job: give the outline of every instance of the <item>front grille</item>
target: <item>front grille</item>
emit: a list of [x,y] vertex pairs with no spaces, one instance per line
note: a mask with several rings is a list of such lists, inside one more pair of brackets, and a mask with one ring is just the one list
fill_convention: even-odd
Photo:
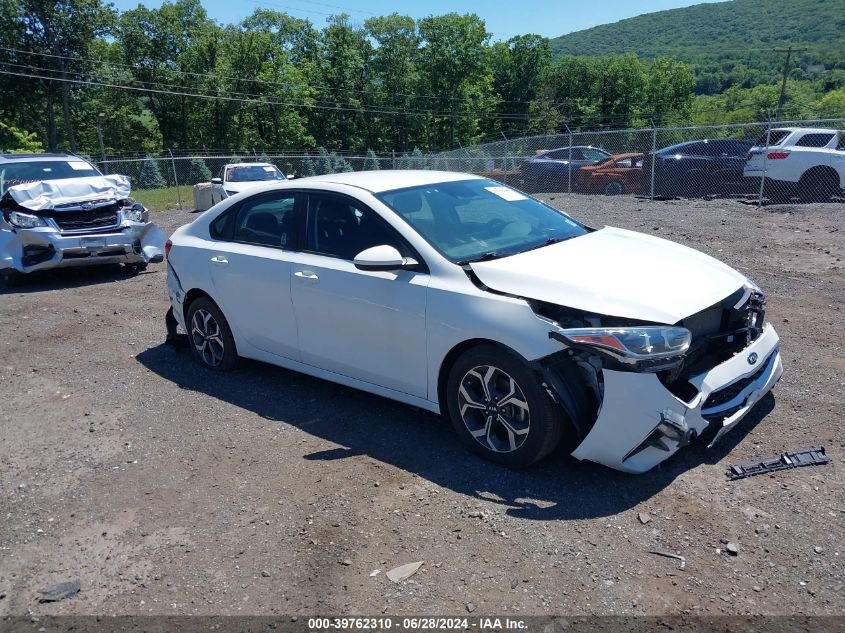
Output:
[[721,302],[683,320],[677,325],[689,329],[692,335],[691,345],[685,356],[684,365],[667,372],[661,372],[659,376],[664,385],[674,394],[688,403],[698,393],[688,381],[691,377],[701,374],[728,360],[747,347],[760,336],[765,320],[764,308],[765,300],[762,294],[755,292],[750,295],[744,304],[737,308],[733,307],[740,301],[746,290],[741,288]]
[[113,205],[89,211],[65,212],[57,212],[52,216],[61,231],[74,231],[90,229],[99,229],[116,226],[118,222],[117,208]]
[[768,357],[755,372],[721,389],[710,394],[702,407],[703,410],[715,408],[734,399],[751,384],[758,379],[767,370],[772,357]]

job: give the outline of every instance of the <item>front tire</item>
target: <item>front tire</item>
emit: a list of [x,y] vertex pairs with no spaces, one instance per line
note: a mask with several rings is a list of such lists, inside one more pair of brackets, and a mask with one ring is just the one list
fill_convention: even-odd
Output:
[[233,370],[238,360],[234,339],[230,328],[222,312],[214,302],[208,297],[200,297],[191,303],[187,313],[188,339],[192,355],[202,365],[210,370],[224,372]]
[[446,388],[448,414],[455,430],[464,445],[484,458],[513,467],[526,467],[548,455],[560,443],[565,426],[565,420],[562,412],[543,387],[540,380],[521,358],[496,346],[486,344],[470,349],[457,359],[449,373]]

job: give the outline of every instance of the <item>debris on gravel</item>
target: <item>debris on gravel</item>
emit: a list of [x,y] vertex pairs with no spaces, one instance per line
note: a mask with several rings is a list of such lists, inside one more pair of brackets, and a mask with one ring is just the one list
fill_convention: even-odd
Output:
[[72,580],[57,583],[39,591],[40,595],[39,602],[43,603],[60,601],[77,594],[81,588],[81,581],[79,577],[71,579]]
[[423,564],[422,560],[402,565],[394,568],[386,572],[386,576],[394,583],[398,583],[414,575],[420,568]]
[[648,553],[664,557],[675,559],[679,561],[678,569],[684,569],[686,565],[686,557],[669,552],[658,550],[649,550]]

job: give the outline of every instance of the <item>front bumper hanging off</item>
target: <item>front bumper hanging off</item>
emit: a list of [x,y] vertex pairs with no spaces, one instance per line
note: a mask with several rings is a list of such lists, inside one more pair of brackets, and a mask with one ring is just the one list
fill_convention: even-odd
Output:
[[711,446],[748,414],[755,404],[777,383],[783,371],[778,334],[767,323],[761,335],[739,354],[703,373],[688,379],[698,392],[689,402],[685,402],[666,388],[656,374],[619,371],[604,369],[604,398],[596,421],[589,433],[572,454],[577,459],[594,461],[625,472],[642,473],[657,465],[694,439],[712,433]]
[[120,263],[129,264],[157,263],[163,261],[163,248],[166,237],[164,231],[151,222],[143,223],[128,223],[107,232],[93,232],[89,234],[67,234],[50,227],[41,227],[29,229],[13,228],[6,226],[0,228],[0,270],[8,269],[23,273],[62,267]]

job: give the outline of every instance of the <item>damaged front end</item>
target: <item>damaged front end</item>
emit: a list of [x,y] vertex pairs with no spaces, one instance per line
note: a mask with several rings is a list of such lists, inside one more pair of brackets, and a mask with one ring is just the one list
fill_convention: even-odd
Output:
[[116,263],[141,267],[162,261],[166,234],[148,219],[148,210],[130,197],[130,185],[127,177],[113,175],[27,183],[10,187],[0,200],[0,273],[24,273],[60,267]]
[[[763,294],[747,285],[717,304],[669,326],[580,313],[542,304],[533,304],[535,313],[555,324],[548,337],[562,343],[565,349],[540,361],[550,389],[576,427],[579,442],[572,455],[631,473],[645,472],[694,440],[704,440],[711,446],[742,419],[775,384],[783,372],[776,331],[765,320]],[[573,394],[571,385],[579,381],[587,386],[587,394]]]

